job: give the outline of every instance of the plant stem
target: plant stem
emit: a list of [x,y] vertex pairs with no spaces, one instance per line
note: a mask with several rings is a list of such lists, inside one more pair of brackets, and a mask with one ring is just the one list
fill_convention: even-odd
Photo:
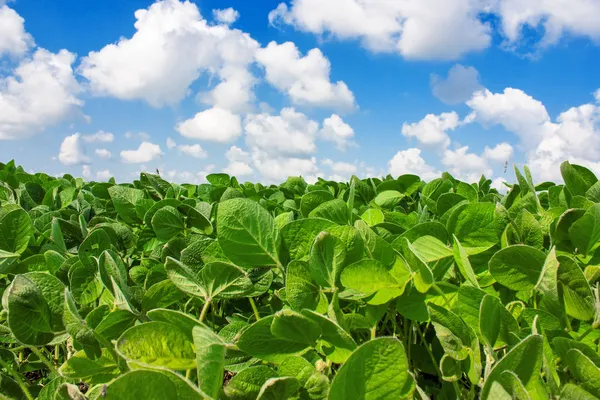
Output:
[[29,391],[27,387],[21,378],[21,376],[7,363],[5,363],[0,357],[0,365],[4,368],[12,375],[19,386],[24,393],[27,399],[30,400],[34,400],[34,398]]
[[432,352],[428,345],[428,344],[421,330],[419,325],[417,323],[416,328],[417,332],[418,332],[421,339],[436,369],[436,372],[441,382],[443,379],[439,366],[439,365]]
[[255,302],[253,298],[252,297],[248,297],[249,301],[254,313],[255,317],[257,321],[260,320],[260,315]]
[[205,303],[201,311],[200,318],[199,316],[199,321],[202,322],[205,318],[206,314],[211,303],[212,299],[208,298]]
[[375,326],[371,328],[371,339],[375,339],[376,337],[376,329],[377,327]]
[[192,370],[191,369],[187,369],[189,370],[186,370],[185,378],[189,380],[190,379]]
[[61,375],[56,368],[46,357],[41,351],[34,347],[29,347],[29,348],[48,368],[50,371],[58,376],[62,376]]
[[594,330],[594,326],[590,326],[588,329],[577,338],[577,341],[581,341],[583,339],[590,333]]

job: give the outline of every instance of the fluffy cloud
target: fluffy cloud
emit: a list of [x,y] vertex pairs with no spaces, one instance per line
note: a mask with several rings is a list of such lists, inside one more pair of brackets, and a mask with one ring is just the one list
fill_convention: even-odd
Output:
[[330,62],[317,47],[309,51],[305,56],[301,56],[300,52],[294,43],[288,42],[281,44],[270,42],[267,47],[259,49],[256,53],[256,60],[265,67],[266,75],[266,80],[275,87],[288,94],[294,103],[320,107],[328,107],[351,111],[355,106],[354,95],[343,81],[332,83],[330,79]]
[[252,154],[252,158],[253,164],[258,172],[262,175],[263,180],[267,183],[280,183],[284,181],[290,176],[303,176],[307,182],[315,182],[316,176],[320,175],[315,157],[306,158],[294,157],[271,156],[256,149]]
[[82,170],[82,177],[87,180],[91,179],[92,175],[91,168],[89,165],[83,165]]
[[514,150],[510,144],[506,143],[501,143],[491,148],[486,146],[484,150],[484,157],[488,160],[499,163],[505,163],[512,159],[513,154]]
[[86,164],[91,162],[90,158],[86,155],[84,147],[82,141],[82,135],[79,133],[75,133],[75,134],[65,137],[60,146],[60,149],[58,157],[59,162],[64,165],[69,165]]
[[142,99],[156,107],[177,103],[188,94],[189,86],[204,72],[216,72],[219,76],[221,69],[234,68],[246,68],[253,59],[254,52],[260,46],[249,35],[224,25],[211,25],[202,17],[195,3],[174,0],[165,0],[153,4],[146,9],[140,9],[135,12],[135,32],[131,38],[123,38],[116,44],[110,44],[96,52],[91,52],[82,61],[78,72],[88,79],[93,93],[129,100]]
[[451,174],[457,178],[466,182],[470,183],[478,181],[482,174],[488,176],[488,177],[493,175],[493,171],[490,167],[487,159],[483,156],[468,152],[469,146],[464,146],[454,150],[448,149],[444,151],[441,161]]
[[169,136],[166,140],[166,145],[169,150],[170,150],[176,147],[177,145],[175,141],[170,137]]
[[258,114],[251,114],[246,117],[245,124],[245,132],[246,142],[248,146],[258,149],[262,153],[280,157],[285,156],[306,156],[315,152],[317,148],[315,143],[315,139],[319,130],[319,123],[310,119],[305,114],[298,112],[292,108],[283,108],[279,115],[271,115],[266,113]]
[[130,139],[138,139],[143,141],[147,141],[150,139],[150,135],[144,132],[136,132],[138,133],[128,131],[124,134],[125,138]]
[[424,0],[420,1],[356,0],[291,0],[290,5],[282,3],[268,15],[271,24],[289,24],[300,30],[322,36],[329,35],[341,39],[359,39],[365,48],[375,52],[396,52],[409,59],[456,59],[468,53],[482,50],[491,45],[492,25],[487,22],[491,15],[498,20],[501,32],[510,48],[519,45],[524,29],[543,27],[543,33],[540,45],[544,46],[555,43],[566,33],[590,38],[595,41],[600,41],[600,26],[597,22],[597,17],[600,13],[600,3],[593,0],[585,0],[566,3],[562,0],[534,1],[509,0],[495,1],[467,0]]
[[125,150],[120,152],[122,162],[127,163],[142,163],[149,162],[163,154],[159,145],[144,141],[140,145],[137,150]]
[[177,125],[176,130],[182,135],[189,138],[194,139],[211,141],[224,143],[234,141],[242,132],[241,119],[239,115],[235,114],[228,110],[216,107],[198,113],[191,119],[189,119]]
[[182,145],[178,146],[178,149],[183,153],[190,156],[201,159],[207,157],[207,153],[206,152],[199,144],[194,144],[196,145]]
[[87,135],[83,135],[82,138],[85,142],[92,143],[98,142],[105,143],[109,143],[113,141],[115,136],[111,133],[109,133],[102,131],[95,132],[97,133]]
[[402,127],[402,134],[407,137],[414,137],[421,143],[426,146],[445,148],[449,146],[450,139],[446,131],[453,130],[459,126],[461,122],[456,112],[451,112],[438,115],[430,114],[426,115],[421,121],[414,123],[404,123]]
[[109,170],[105,169],[106,170],[101,170],[96,172],[96,179],[99,181],[107,181],[112,177],[112,173]]
[[79,113],[79,107],[84,104],[77,96],[81,90],[73,74],[71,66],[75,59],[75,55],[65,50],[54,53],[39,48],[31,57],[21,61],[11,76],[0,79],[0,139],[20,139],[30,136],[43,130],[48,126],[56,124],[70,116]]
[[0,0],[0,56],[7,54],[15,56],[19,56],[25,53],[33,44],[33,38],[25,31],[24,24],[24,19],[12,9],[7,6],[3,6]]
[[95,149],[94,153],[99,157],[105,159],[109,159],[112,157],[112,153],[108,150],[103,148],[99,149]]
[[254,169],[249,165],[251,161],[250,156],[247,152],[236,146],[231,146],[225,154],[225,156],[229,162],[224,171],[226,173],[233,176],[247,176],[252,174]]
[[230,7],[225,9],[213,9],[213,15],[216,21],[222,24],[229,25],[234,23],[240,16],[238,11]]
[[330,159],[326,159],[322,161],[322,164],[326,166],[331,170],[332,174],[328,178],[329,180],[338,181],[348,181],[352,175],[356,174],[358,169],[357,165],[345,162],[335,162]]
[[341,117],[336,114],[333,114],[323,121],[323,126],[320,132],[321,137],[325,140],[333,142],[339,150],[345,151],[349,146],[353,144],[352,139],[354,135],[354,131],[352,127],[343,121]]
[[417,148],[411,148],[406,150],[398,151],[388,163],[388,171],[395,177],[405,174],[413,174],[417,175],[426,181],[432,180],[441,176],[441,172],[425,162],[425,161],[421,156],[421,150]]
[[462,103],[470,99],[474,93],[482,88],[479,82],[479,73],[474,67],[464,66],[456,63],[449,71],[446,79],[434,74],[431,77],[431,86],[433,94],[444,103],[449,104],[457,104]]

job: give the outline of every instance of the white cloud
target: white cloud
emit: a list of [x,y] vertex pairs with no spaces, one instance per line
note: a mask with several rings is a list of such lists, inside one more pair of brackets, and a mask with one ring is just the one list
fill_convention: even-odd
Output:
[[178,149],[185,154],[193,157],[201,159],[201,158],[205,158],[208,156],[206,152],[199,144],[194,144],[196,145],[180,145],[179,144]]
[[142,163],[149,162],[163,154],[159,145],[144,141],[140,145],[137,150],[125,150],[120,152],[122,162],[127,163]]
[[176,130],[182,135],[189,138],[194,139],[211,141],[224,143],[234,141],[242,132],[241,119],[239,115],[235,114],[228,110],[216,107],[198,113],[191,119],[189,119],[177,125]]
[[249,162],[250,158],[249,154],[247,152],[236,146],[231,146],[227,151],[225,155],[225,156],[229,162]]
[[306,158],[278,156],[277,155],[271,156],[259,150],[255,150],[252,154],[253,165],[262,176],[262,180],[266,183],[282,183],[290,176],[303,176],[308,182],[316,180],[315,176],[321,175],[317,166],[317,162],[315,157]]
[[129,139],[133,139],[135,138],[139,139],[143,141],[147,141],[150,139],[150,135],[144,132],[136,132],[138,133],[128,131],[124,134],[125,138]]
[[79,133],[75,133],[75,134],[65,137],[63,141],[60,146],[60,149],[58,157],[59,162],[64,165],[69,165],[86,164],[91,162],[90,158],[86,155],[84,147],[81,139],[82,135]]
[[250,156],[247,152],[236,146],[231,146],[225,154],[225,156],[229,162],[224,171],[226,173],[233,176],[247,176],[252,174],[253,170],[250,164],[251,160]]
[[297,29],[319,35],[330,34],[341,39],[359,39],[366,48],[376,52],[396,52],[409,59],[456,59],[467,53],[487,48],[491,41],[489,25],[479,19],[479,9],[475,7],[482,2],[471,0],[439,0],[403,1],[374,0],[370,1],[356,0],[294,0],[289,8],[284,2],[269,14],[269,21],[273,24],[282,23],[291,24]]
[[388,163],[388,172],[395,177],[405,174],[413,174],[417,175],[427,182],[441,176],[441,172],[425,162],[425,161],[421,156],[421,150],[417,148],[411,148],[406,150],[398,151]]
[[562,0],[529,1],[515,0],[486,1],[478,0],[423,0],[419,1],[359,0],[290,0],[290,6],[283,2],[268,15],[271,24],[289,24],[300,30],[322,36],[331,36],[341,39],[359,39],[365,48],[375,52],[396,52],[409,59],[456,59],[468,53],[483,50],[491,44],[492,24],[488,23],[491,17],[497,20],[507,46],[512,47],[520,45],[525,28],[543,28],[540,43],[533,43],[534,47],[544,47],[555,43],[565,34],[587,37],[600,43],[600,26],[596,18],[600,13],[600,3],[595,0],[566,1]]
[[600,103],[600,89],[598,89],[594,92],[594,96],[597,102]]
[[24,26],[24,20],[17,12],[5,5],[0,0],[0,57],[5,54],[16,56],[21,56],[34,44],[31,35],[26,32]]
[[271,115],[266,113],[258,114],[251,114],[246,117],[245,124],[245,132],[246,142],[249,147],[258,149],[260,152],[276,156],[306,156],[315,152],[317,148],[315,143],[315,139],[319,129],[319,124],[293,108],[283,108],[279,115]]
[[214,164],[210,164],[206,166],[205,167],[205,168],[196,174],[197,180],[198,178],[198,183],[208,182],[206,180],[206,176],[210,174],[214,171],[216,166]]
[[109,133],[102,131],[95,132],[97,133],[87,135],[83,135],[82,138],[85,142],[91,143],[100,142],[105,143],[109,143],[113,141],[115,136],[111,133]]
[[169,150],[170,150],[176,147],[177,145],[175,141],[170,137],[169,136],[166,140],[166,145]]
[[96,150],[94,151],[97,156],[104,159],[109,159],[112,157],[112,153],[109,150],[102,148],[98,149],[94,149]]
[[91,179],[92,175],[91,169],[89,165],[83,165],[82,170],[82,177],[87,180]]
[[99,181],[108,181],[112,176],[111,172],[109,170],[105,169],[106,170],[101,170],[96,172],[96,179]]
[[321,162],[324,165],[328,166],[332,173],[328,178],[329,180],[338,181],[348,181],[352,175],[356,174],[358,170],[358,165],[345,162],[335,162],[330,159],[326,159]]
[[471,99],[465,103],[474,110],[474,119],[485,126],[502,125],[505,129],[518,135],[523,144],[528,148],[533,146],[543,138],[550,134],[554,128],[549,115],[544,105],[539,101],[528,95],[520,89],[507,88],[501,93],[493,93],[486,89],[475,93]]
[[354,135],[354,131],[352,127],[343,121],[341,117],[336,114],[333,114],[323,121],[323,126],[320,132],[321,137],[326,140],[333,142],[339,150],[345,151],[350,145],[355,144],[352,140]]
[[499,163],[503,163],[507,162],[512,158],[514,150],[510,144],[504,142],[496,145],[492,148],[486,146],[484,150],[484,157],[489,160],[495,162]]
[[449,70],[447,79],[434,74],[431,77],[431,85],[433,94],[444,103],[449,104],[457,104],[462,103],[470,99],[474,92],[482,88],[479,82],[479,72],[473,67],[468,66],[466,67],[460,64],[456,64]]
[[79,113],[79,108],[84,102],[76,97],[81,90],[73,74],[71,65],[75,60],[75,55],[65,50],[61,50],[56,54],[40,48],[29,58],[22,60],[11,76],[0,79],[0,139],[18,139],[27,137],[44,130],[48,126],[56,124],[69,117]]
[[233,24],[239,17],[240,15],[238,11],[230,7],[225,9],[213,9],[213,15],[216,21],[222,24],[229,25]]
[[91,91],[97,95],[110,96],[126,100],[141,99],[156,107],[177,103],[189,93],[189,86],[204,72],[216,73],[221,77],[221,70],[233,69],[245,69],[252,62],[254,53],[260,45],[247,34],[224,25],[210,25],[201,15],[196,5],[189,1],[167,0],[153,3],[149,8],[137,10],[135,14],[135,32],[131,38],[121,38],[117,44],[110,44],[96,52],[91,52],[82,61],[78,72],[89,80]]
[[281,44],[270,42],[267,47],[259,49],[256,53],[256,60],[265,67],[267,81],[276,88],[288,94],[293,103],[312,106],[334,108],[344,110],[352,110],[355,106],[354,95],[343,81],[332,83],[330,79],[330,62],[318,48],[311,49],[303,58],[294,43],[288,42]]
[[459,126],[461,122],[456,112],[450,112],[438,115],[430,114],[426,115],[421,121],[414,123],[404,123],[402,127],[402,134],[407,137],[415,137],[421,144],[428,146],[444,148],[448,147],[450,143],[450,139],[446,131],[453,130]]
[[445,165],[449,173],[455,177],[468,183],[472,183],[478,181],[482,174],[488,176],[488,177],[493,175],[493,171],[490,167],[486,158],[473,153],[468,153],[469,146],[464,146],[454,150],[448,149],[444,151],[441,161],[443,165]]

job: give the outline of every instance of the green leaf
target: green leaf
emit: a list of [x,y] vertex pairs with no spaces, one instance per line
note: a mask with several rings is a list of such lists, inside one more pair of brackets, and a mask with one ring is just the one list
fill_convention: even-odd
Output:
[[421,236],[411,243],[415,253],[423,260],[428,263],[437,261],[448,258],[453,256],[453,251],[446,246],[446,244],[440,241],[436,237],[425,235],[427,236]]
[[344,247],[340,240],[333,235],[327,232],[321,232],[316,237],[310,252],[309,263],[308,263],[312,278],[319,286],[333,288],[337,287],[337,282],[347,255]]
[[571,373],[579,382],[584,389],[596,397],[600,397],[600,368],[594,363],[579,349],[570,349],[567,353],[564,361],[569,368]]
[[348,223],[348,209],[346,204],[343,200],[339,199],[334,199],[321,204],[314,209],[309,213],[309,217],[314,218],[322,218],[333,222],[337,224],[343,225]]
[[585,278],[583,272],[575,260],[567,256],[559,256],[557,258],[560,265],[558,269],[557,279],[562,288],[563,296],[567,314],[574,318],[585,321],[591,319],[595,316],[596,309],[594,297],[589,284]]
[[426,293],[434,283],[433,273],[425,261],[418,255],[417,255],[415,250],[406,237],[404,240],[404,246],[405,250],[404,254],[407,262],[410,267],[415,273],[413,280],[416,289],[422,293]]
[[476,277],[468,257],[467,253],[457,238],[453,234],[453,254],[455,262],[462,276],[473,286],[478,288],[479,284]]
[[360,234],[365,245],[365,251],[370,258],[380,261],[384,265],[388,266],[394,263],[396,258],[396,254],[392,246],[381,237],[374,232],[363,220],[357,220],[354,225],[357,230]]
[[315,238],[321,231],[326,231],[330,228],[335,226],[334,222],[319,218],[308,218],[304,219],[299,219],[285,225],[281,233],[283,243],[289,253],[291,260],[304,260],[308,255]]
[[201,400],[207,396],[194,388],[191,383],[178,375],[169,371],[149,370],[135,370],[122,375],[118,378],[110,383],[103,391],[105,394],[102,399],[111,400]]
[[408,281],[407,279],[399,281],[379,262],[375,260],[365,259],[347,266],[341,274],[341,282],[344,287],[355,290],[362,298],[376,295],[368,300],[368,303],[374,305],[384,304],[395,298],[401,296]]
[[73,339],[82,346],[88,358],[93,359],[100,357],[102,353],[100,345],[96,339],[93,330],[88,327],[84,320],[80,316],[74,301],[68,289],[65,289],[64,295],[65,299],[64,315],[63,318],[66,330]]
[[87,357],[84,351],[79,351],[73,355],[60,366],[59,371],[64,377],[85,381],[91,384],[99,384],[111,381],[119,375],[120,371],[117,365],[107,351],[103,352],[101,356],[94,360]]
[[531,335],[526,338],[508,352],[493,368],[489,374],[484,384],[481,394],[483,400],[510,397],[513,390],[511,383],[513,381],[508,381],[502,376],[504,372],[509,371],[516,375],[531,398],[547,398],[547,397],[540,374],[542,363],[542,337],[538,335]]
[[269,362],[278,363],[290,355],[302,354],[310,347],[304,343],[293,340],[289,340],[283,337],[275,336],[270,328],[276,316],[272,315],[261,319],[253,324],[245,330],[237,341],[237,345],[239,349],[255,357]]
[[223,374],[225,366],[225,357],[226,353],[225,342],[207,326],[199,325],[193,328],[194,345],[196,350],[196,359],[198,372],[199,386],[201,390],[212,398],[217,398],[221,390],[223,382]]
[[307,263],[302,261],[293,261],[287,265],[285,293],[286,300],[292,309],[299,311],[306,308],[314,310],[318,304],[320,288],[312,279],[310,270]]
[[275,314],[271,326],[271,333],[276,337],[304,344],[312,348],[321,334],[321,330],[319,324],[297,312],[289,310],[282,310]]
[[262,387],[269,379],[277,377],[277,373],[272,369],[263,365],[258,366],[253,366],[245,369],[238,374],[234,376],[224,388],[224,393],[228,400],[255,400],[259,394]]
[[217,215],[218,240],[224,254],[235,264],[241,267],[250,268],[265,266],[280,265],[278,253],[280,244],[279,234],[275,226],[273,219],[269,213],[257,203],[251,200],[238,198],[229,200],[219,204]]
[[496,281],[502,285],[512,290],[519,291],[525,291],[534,289],[540,279],[546,258],[545,254],[539,250],[529,246],[521,245],[514,245],[503,249],[497,252],[489,261],[489,271]]
[[173,282],[169,280],[164,280],[153,285],[145,292],[142,301],[142,311],[145,312],[155,308],[165,308],[171,306],[184,298],[183,294]]
[[487,249],[498,243],[506,224],[503,217],[496,209],[496,205],[491,203],[473,203],[464,206],[454,211],[447,221],[447,227],[449,232],[457,237],[461,242],[463,246],[468,247]]
[[370,227],[372,227],[376,225],[384,222],[385,218],[383,212],[378,209],[373,208],[369,208],[361,215],[361,219]]
[[388,190],[381,192],[375,197],[374,202],[379,206],[383,208],[392,208],[399,204],[405,196],[401,193],[397,191],[393,190]]
[[285,400],[290,398],[297,392],[300,387],[298,380],[292,377],[278,377],[269,379],[263,384],[256,400]]
[[317,208],[321,204],[334,199],[333,195],[329,191],[323,190],[316,190],[311,192],[310,192],[303,195],[300,204],[300,209],[301,213],[305,218],[309,216],[310,212]]
[[355,399],[374,400],[397,399],[402,398],[401,394],[405,391],[405,387],[410,378],[408,371],[408,363],[403,345],[397,338],[376,338],[367,342],[358,348],[339,369],[332,382],[328,399],[335,400]]
[[488,294],[484,296],[480,306],[479,319],[479,328],[482,337],[488,346],[493,348],[500,333],[502,305],[497,298]]
[[600,245],[600,204],[595,204],[587,210],[583,216],[572,224],[569,229],[569,235],[572,243],[579,252],[585,255],[593,253]]
[[160,366],[177,370],[184,370],[196,367],[196,357],[193,344],[185,333],[175,326],[162,322],[150,322],[132,327],[123,333],[117,342],[116,348],[119,353],[128,360],[138,362],[150,366]]
[[435,328],[436,334],[444,350],[448,355],[456,360],[465,360],[469,355],[468,349],[473,338],[472,333],[468,327],[457,315],[443,307],[430,303],[428,307],[431,320]]
[[561,174],[567,187],[572,195],[585,195],[588,190],[599,181],[594,174],[587,168],[578,165],[570,164],[567,160],[560,165]]
[[128,224],[136,224],[141,222],[141,220],[137,215],[135,209],[136,203],[144,198],[144,191],[124,186],[115,185],[109,188],[108,191],[114,205],[116,211],[121,218]]
[[317,349],[326,355],[326,357],[334,363],[343,363],[356,348],[356,344],[351,336],[341,327],[337,323],[326,317],[313,311],[304,309],[301,314],[311,319],[320,325],[321,332],[321,336],[317,344]]
[[181,213],[176,208],[169,206],[165,206],[157,211],[152,218],[151,223],[153,229],[158,239],[166,242],[184,231],[185,227]]
[[6,211],[1,213],[0,214],[0,249],[10,253],[14,253],[21,254],[26,250],[30,240],[34,233],[34,229],[30,217],[25,210],[17,206],[13,210],[6,205]]

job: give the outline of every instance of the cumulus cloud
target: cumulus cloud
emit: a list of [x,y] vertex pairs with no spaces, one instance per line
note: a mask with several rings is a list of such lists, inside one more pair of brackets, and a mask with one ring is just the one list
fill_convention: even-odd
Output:
[[336,162],[330,159],[324,159],[321,163],[329,168],[331,175],[327,177],[329,180],[338,181],[348,181],[352,175],[357,174],[358,168],[356,164],[345,162]]
[[304,158],[289,156],[271,156],[255,148],[252,154],[252,158],[253,164],[256,169],[262,176],[265,183],[279,183],[283,182],[290,176],[303,176],[307,182],[314,182],[316,177],[320,175],[316,157]]
[[453,150],[448,149],[444,151],[441,162],[448,170],[448,172],[457,178],[470,183],[478,181],[481,175],[492,176],[494,171],[490,167],[487,159],[483,156],[468,152],[469,146],[464,146]]
[[94,153],[99,157],[105,159],[109,159],[112,157],[112,153],[109,150],[102,148],[98,149],[95,149]]
[[254,169],[250,166],[251,160],[249,153],[236,146],[231,146],[225,154],[226,159],[228,160],[228,164],[224,170],[224,172],[230,175],[235,176],[247,176],[252,174]]
[[17,12],[5,5],[0,0],[0,57],[6,54],[13,56],[21,56],[34,44],[32,36],[24,30],[24,20]]
[[183,136],[193,139],[212,141],[223,143],[231,142],[241,135],[242,131],[241,117],[225,109],[215,107],[198,113],[191,119],[189,119],[177,125],[176,130]]
[[199,144],[194,144],[196,145],[179,145],[178,148],[181,152],[192,157],[202,159],[202,158],[206,158],[208,156],[206,152]]
[[169,150],[170,150],[176,147],[177,145],[175,141],[170,137],[169,136],[166,140],[166,145]]
[[446,60],[457,59],[468,53],[480,51],[492,44],[492,24],[488,23],[490,16],[498,20],[499,32],[505,39],[507,48],[520,45],[524,30],[543,28],[540,42],[533,46],[542,47],[556,43],[565,33],[589,38],[600,43],[600,26],[597,22],[597,17],[600,13],[600,3],[592,0],[585,0],[566,3],[560,0],[526,2],[519,0],[485,1],[475,0],[423,0],[419,1],[355,0],[292,0],[288,3],[281,3],[269,13],[269,22],[274,25],[289,24],[299,30],[322,36],[330,36],[344,40],[350,39],[359,40],[363,46],[374,52],[395,52],[408,59],[437,59]]
[[91,168],[89,165],[83,165],[82,170],[82,177],[87,180],[91,179],[92,175]]
[[109,133],[102,131],[95,132],[97,133],[87,135],[83,135],[82,138],[85,142],[92,143],[98,142],[105,143],[109,143],[113,141],[115,136],[111,133]]
[[216,21],[222,24],[229,25],[233,24],[240,16],[238,11],[230,7],[225,9],[213,9],[213,15]]
[[78,113],[84,102],[77,97],[81,90],[73,74],[71,66],[75,59],[75,54],[61,49],[57,54],[41,48],[36,50],[30,58],[23,59],[10,76],[0,79],[0,135],[0,140],[25,138],[42,131],[48,126],[54,125]]
[[144,141],[140,145],[138,149],[132,150],[125,150],[120,152],[122,162],[127,163],[144,163],[149,162],[162,155],[163,154],[159,145]]
[[65,137],[60,146],[58,158],[59,162],[64,165],[71,165],[86,164],[91,162],[91,160],[86,154],[85,149],[82,142],[82,135],[79,133],[75,133],[75,134]]
[[118,43],[108,45],[98,51],[91,52],[83,59],[78,71],[88,80],[92,92],[97,95],[114,97],[126,100],[141,99],[156,107],[177,103],[187,95],[191,84],[204,72],[216,72],[218,76],[221,69],[235,68],[247,68],[259,44],[247,34],[224,25],[209,25],[194,3],[175,0],[165,0],[153,4],[146,9],[140,9],[135,12],[135,32],[132,37],[120,39]]
[[491,148],[488,146],[485,147],[484,152],[484,157],[489,160],[495,162],[499,163],[503,163],[507,162],[512,158],[514,151],[513,147],[509,144],[504,142],[497,145]]
[[272,41],[264,48],[259,49],[256,53],[256,60],[265,67],[266,80],[275,87],[289,96],[293,103],[318,107],[327,107],[345,110],[352,110],[355,106],[354,95],[343,81],[332,83],[330,79],[330,72],[331,66],[329,61],[318,48],[310,50],[304,57],[293,42],[287,42],[281,44]]
[[431,77],[431,87],[434,95],[443,102],[447,104],[457,104],[462,103],[470,99],[474,93],[482,88],[479,82],[479,72],[473,67],[457,64],[449,70],[447,78],[441,77],[433,73]]
[[131,132],[129,131],[124,134],[125,138],[130,139],[138,139],[143,141],[147,141],[150,139],[150,135],[144,132]]
[[109,170],[105,169],[96,172],[96,179],[99,181],[108,181],[112,176],[111,172]]
[[333,142],[339,150],[344,151],[351,145],[355,144],[352,140],[354,134],[354,130],[349,124],[345,123],[341,117],[336,114],[332,114],[329,118],[324,119],[322,128],[320,134],[323,139]]
[[438,115],[430,114],[426,115],[421,121],[414,123],[404,123],[402,127],[402,134],[407,137],[416,139],[422,144],[426,146],[445,148],[449,146],[450,139],[446,131],[451,131],[457,128],[461,122],[456,112],[451,112]]
[[388,163],[388,172],[395,177],[406,174],[413,174],[417,175],[426,181],[432,180],[441,176],[441,172],[430,165],[421,157],[421,150],[417,148],[412,148],[404,150],[398,151]]
[[315,152],[317,148],[315,142],[316,137],[319,130],[319,124],[293,108],[283,108],[278,115],[271,115],[266,113],[258,114],[251,114],[246,117],[245,124],[245,136],[246,142],[249,147],[258,149],[262,153],[280,156],[306,156]]

